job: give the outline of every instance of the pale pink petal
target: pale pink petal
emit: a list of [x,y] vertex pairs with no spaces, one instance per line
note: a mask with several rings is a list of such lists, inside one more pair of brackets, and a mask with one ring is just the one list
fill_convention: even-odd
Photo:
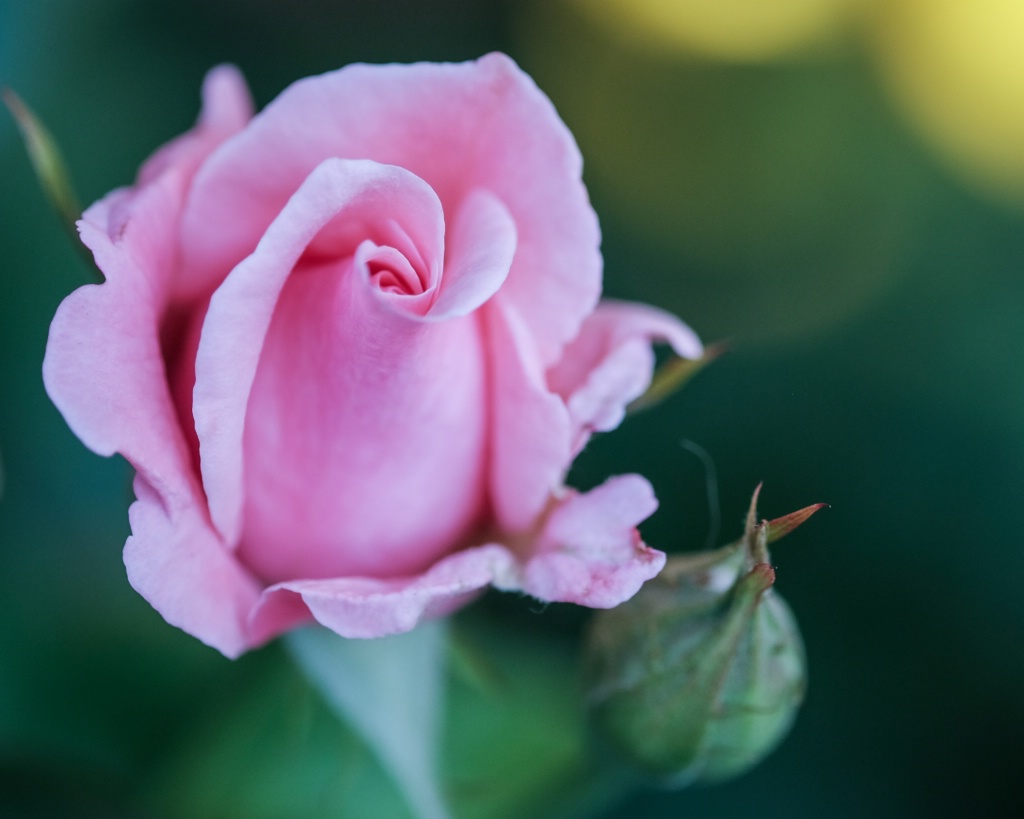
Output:
[[548,386],[565,400],[573,422],[573,454],[580,452],[592,431],[608,431],[618,426],[624,418],[626,405],[644,393],[651,383],[655,362],[651,344],[658,342],[670,344],[677,355],[692,359],[699,358],[703,352],[702,345],[692,330],[671,314],[646,305],[614,301],[603,301],[585,322],[578,336],[566,348],[560,361],[548,371]]
[[550,365],[598,300],[601,271],[598,225],[581,180],[581,159],[573,139],[548,100],[509,58],[494,53],[471,64],[353,65],[336,72],[300,81],[286,90],[199,171],[183,224],[184,267],[200,281],[218,282],[248,254],[294,192],[315,167],[330,157],[366,159],[402,167],[425,180],[438,194],[450,221],[473,190],[483,188],[500,200],[515,222],[518,239],[512,270],[498,297],[518,309],[535,343],[541,365]]
[[362,281],[374,295],[376,306],[386,305],[393,311],[410,318],[422,318],[430,309],[437,292],[437,271],[441,264],[429,266],[435,270],[420,271],[407,256],[394,247],[382,245],[368,239],[360,243],[353,254],[353,275]]
[[176,186],[162,181],[136,193],[117,191],[87,210],[79,224],[82,241],[91,249],[107,280],[104,284],[83,286],[65,298],[52,320],[42,372],[48,394],[76,435],[90,448],[103,456],[120,452],[138,468],[148,469],[155,484],[180,489],[187,484],[186,448],[168,393],[158,331],[172,255],[166,233],[156,228],[167,219],[174,219],[178,202]]
[[217,123],[216,127],[199,127],[149,164],[138,189],[116,191],[87,210],[79,224],[82,240],[92,250],[106,283],[81,287],[61,304],[52,324],[42,372],[48,392],[72,428],[87,446],[106,456],[119,451],[138,471],[135,487],[139,498],[130,511],[134,533],[125,546],[125,561],[131,583],[170,621],[232,656],[246,648],[241,616],[251,606],[257,589],[219,541],[209,524],[188,444],[171,399],[160,338],[173,285],[177,247],[173,226],[178,221],[184,194],[194,169],[228,132],[224,80],[213,77],[207,87],[203,120]]
[[331,159],[321,163],[297,189],[255,247],[255,251],[233,270],[211,299],[197,352],[194,403],[195,424],[200,442],[203,479],[213,521],[228,543],[237,543],[243,520],[243,439],[246,410],[264,342],[281,291],[300,258],[309,251],[322,258],[354,249],[372,232],[386,230],[389,220],[399,215],[405,218],[402,225],[424,254],[443,256],[443,222],[439,203],[428,186],[405,170],[366,161]]
[[355,638],[372,638],[409,631],[421,620],[443,616],[464,605],[496,578],[506,578],[512,576],[514,559],[511,553],[502,546],[490,544],[461,551],[446,557],[418,576],[385,580],[355,577],[318,580],[300,580],[281,583],[266,589],[251,619],[251,634],[255,643],[259,643],[312,618],[344,637]]
[[139,186],[146,185],[170,169],[175,169],[189,181],[199,165],[217,145],[244,128],[253,115],[252,101],[245,81],[238,69],[230,65],[220,65],[209,71],[204,80],[202,91],[202,111],[194,128],[160,148],[141,167],[136,181]]
[[560,501],[551,513],[525,562],[520,588],[526,593],[545,601],[574,603],[597,608],[611,608],[632,597],[644,583],[661,571],[666,559],[664,553],[647,547],[641,540],[635,527],[657,509],[657,502],[648,481],[637,475],[625,475],[610,479],[600,486],[584,494],[573,493]]
[[485,190],[473,190],[461,203],[448,239],[449,259],[446,263],[438,297],[427,317],[435,321],[469,314],[478,308],[496,293],[505,281],[511,266],[516,247],[516,228],[511,216],[500,200]]
[[411,630],[422,620],[443,616],[464,605],[489,584],[506,591],[520,591],[547,602],[570,602],[598,608],[614,607],[632,596],[644,582],[660,572],[666,555],[643,545],[634,526],[653,512],[657,505],[648,483],[637,475],[615,477],[587,494],[571,492],[554,503],[539,533],[509,540],[509,545],[491,543],[458,551],[444,558],[419,575],[387,579],[360,577],[286,581],[266,589],[250,618],[250,638],[255,645],[312,619],[348,638],[373,638]]
[[180,492],[191,469],[184,440],[168,393],[159,336],[173,285],[177,248],[175,231],[168,229],[179,221],[183,198],[195,167],[230,133],[244,125],[236,96],[246,94],[243,82],[231,68],[211,71],[204,89],[204,108],[198,128],[178,140],[147,165],[146,183],[135,190],[117,190],[87,210],[78,224],[82,240],[91,250],[107,282],[81,287],[65,299],[52,322],[42,373],[48,392],[70,426],[86,445],[104,456],[119,451],[160,490],[165,486]]
[[181,628],[232,659],[251,647],[248,631],[248,615],[259,600],[260,587],[223,546],[205,518],[200,504],[193,498],[162,498],[139,473],[135,479],[136,500],[129,511],[132,534],[125,543],[124,556],[129,582],[170,624]]
[[523,319],[514,308],[495,299],[485,306],[488,347],[490,385],[491,455],[489,483],[491,501],[496,524],[503,531],[517,533],[530,528],[553,494],[561,486],[570,461],[570,419],[562,399],[547,388],[538,353]]

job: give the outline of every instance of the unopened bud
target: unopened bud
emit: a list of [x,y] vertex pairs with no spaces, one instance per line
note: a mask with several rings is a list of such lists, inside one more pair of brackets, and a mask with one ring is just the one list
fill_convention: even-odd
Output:
[[728,779],[747,770],[773,749],[788,732],[804,695],[806,672],[804,648],[793,614],[772,587],[776,575],[768,557],[767,544],[794,529],[822,506],[816,505],[776,520],[757,523],[755,491],[743,539],[718,551],[671,557],[663,572],[626,604],[595,615],[587,644],[588,701],[597,724],[618,748],[644,770],[675,786]]

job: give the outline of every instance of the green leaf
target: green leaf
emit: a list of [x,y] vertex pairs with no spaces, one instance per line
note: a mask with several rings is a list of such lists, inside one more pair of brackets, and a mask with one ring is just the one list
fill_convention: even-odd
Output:
[[457,616],[452,626],[460,654],[471,659],[451,680],[448,697],[443,769],[448,798],[458,819],[564,819],[587,816],[606,808],[635,783],[618,764],[599,756],[585,717],[579,679],[577,643],[567,637],[513,618],[489,619],[483,611],[471,609]]
[[277,646],[270,646],[238,663],[234,688],[222,696],[211,696],[209,713],[198,715],[165,749],[155,771],[141,787],[146,815],[186,819],[215,819],[238,816],[248,819],[321,819],[325,817],[358,817],[362,819],[412,819],[412,815],[391,777],[357,733],[339,719],[322,696]]

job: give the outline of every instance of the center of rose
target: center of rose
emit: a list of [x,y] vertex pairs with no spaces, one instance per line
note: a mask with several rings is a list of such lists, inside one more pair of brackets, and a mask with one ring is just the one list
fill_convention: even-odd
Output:
[[429,283],[400,252],[392,248],[381,247],[367,263],[370,281],[384,292],[413,296],[421,294],[429,287]]
[[[416,252],[405,252],[389,244],[378,244],[371,240],[365,240],[356,248],[354,261],[357,268],[362,270],[367,282],[383,294],[409,298],[422,297],[429,298],[426,294],[432,292],[435,278]],[[424,304],[419,306],[424,309],[430,305]],[[417,303],[423,300],[417,298]]]

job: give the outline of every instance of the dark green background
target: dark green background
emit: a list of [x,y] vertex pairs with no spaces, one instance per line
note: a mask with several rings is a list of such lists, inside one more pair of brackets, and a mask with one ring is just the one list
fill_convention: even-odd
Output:
[[[0,0],[0,83],[16,88],[60,140],[85,203],[130,180],[148,152],[193,122],[202,74],[216,62],[233,61],[246,73],[260,107],[296,78],[352,62],[466,59],[496,48],[510,53],[552,98],[581,144],[592,199],[603,224],[607,294],[649,301],[677,312],[707,340],[730,338],[733,351],[667,403],[591,444],[573,472],[574,484],[588,488],[610,474],[636,470],[652,478],[663,506],[642,530],[651,544],[668,550],[700,548],[710,525],[701,463],[677,443],[688,438],[708,450],[718,470],[723,540],[735,537],[752,488],[763,478],[762,511],[771,517],[819,500],[833,506],[775,549],[780,589],[801,621],[810,659],[810,693],[791,736],[762,766],[729,785],[674,793],[642,791],[618,806],[593,795],[599,816],[860,817],[1024,816],[1019,778],[1024,758],[1021,501],[1024,469],[1024,210],[994,202],[960,184],[926,151],[885,95],[865,51],[853,39],[829,55],[759,67],[716,65],[626,52],[555,2],[176,0]],[[76,441],[45,396],[39,375],[48,323],[60,299],[89,276],[37,190],[12,122],[0,116],[0,444],[6,482],[0,502],[0,814],[16,816],[193,816],[392,815],[401,808],[364,752],[330,718],[275,645],[232,663],[167,625],[128,587],[120,560],[130,493],[127,465],[93,456]],[[468,759],[489,770],[472,815],[500,815],[481,805],[507,798],[518,817],[561,812],[581,772],[570,653],[582,615],[492,596],[458,621],[478,643],[503,635],[492,660],[509,671],[502,715],[454,689],[447,769],[468,777]]]

